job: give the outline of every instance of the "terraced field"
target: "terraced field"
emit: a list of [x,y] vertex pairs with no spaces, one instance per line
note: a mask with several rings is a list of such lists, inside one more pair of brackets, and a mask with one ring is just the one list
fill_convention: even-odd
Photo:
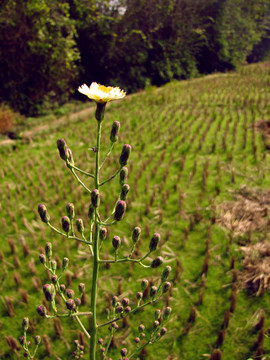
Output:
[[[173,287],[160,302],[120,322],[111,347],[110,358],[119,360],[121,347],[134,348],[138,325],[144,323],[147,333],[152,327],[155,310],[169,305],[173,310],[170,321],[166,325],[168,332],[160,341],[142,351],[139,359],[205,359],[242,360],[250,358],[258,359],[270,353],[270,341],[267,337],[270,311],[269,287],[270,279],[269,205],[270,201],[269,175],[270,123],[270,62],[241,67],[236,73],[219,74],[183,82],[173,82],[161,88],[152,88],[111,104],[107,109],[103,127],[101,153],[105,154],[108,148],[111,125],[116,120],[121,123],[120,138],[102,173],[104,180],[115,171],[123,144],[128,143],[132,146],[131,158],[128,165],[130,189],[127,212],[123,221],[110,228],[103,256],[109,258],[113,253],[111,238],[116,234],[122,238],[121,254],[127,255],[133,228],[139,225],[142,229],[142,238],[136,248],[137,257],[146,252],[153,232],[161,233],[161,244],[149,260],[160,254],[164,257],[164,264],[173,267],[170,277]],[[0,359],[24,358],[17,339],[22,334],[21,322],[24,315],[30,318],[30,337],[39,334],[44,339],[36,358],[41,359],[70,359],[74,348],[73,341],[78,338],[85,343],[85,360],[89,351],[86,340],[73,319],[44,319],[38,316],[35,308],[42,303],[47,306],[42,289],[49,277],[38,259],[47,241],[53,242],[54,259],[60,265],[64,256],[69,256],[70,265],[63,282],[75,290],[80,282],[85,282],[86,290],[81,311],[88,311],[90,301],[91,259],[83,245],[56,235],[41,222],[37,212],[38,203],[43,203],[47,206],[53,225],[59,227],[67,203],[74,203],[77,217],[82,218],[86,224],[90,200],[88,195],[72,176],[59,156],[56,145],[57,138],[64,138],[73,153],[75,164],[87,171],[92,171],[94,164],[93,151],[88,149],[94,145],[96,122],[90,109],[88,117],[75,118],[67,116],[64,124],[48,123],[48,127],[26,139],[0,148],[1,232],[0,261],[0,312],[1,322]],[[112,296],[129,297],[133,305],[142,279],[147,277],[151,285],[159,280],[162,269],[146,269],[124,263],[101,267],[98,302],[99,322],[106,321],[106,308],[110,306]],[[102,187],[101,213],[109,215],[121,188],[117,178],[110,185]],[[105,326],[99,334],[106,340],[110,333]],[[92,180],[81,175],[89,188],[93,188]],[[84,325],[89,327],[89,319],[85,318]]]

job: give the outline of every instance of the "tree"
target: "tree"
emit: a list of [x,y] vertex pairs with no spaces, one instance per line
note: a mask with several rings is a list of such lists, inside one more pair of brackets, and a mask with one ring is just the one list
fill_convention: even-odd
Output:
[[79,57],[73,38],[75,31],[74,23],[69,18],[69,7],[66,1],[50,0],[5,0],[1,3],[0,22],[0,64],[1,68],[0,79],[2,86],[0,90],[0,100],[9,102],[16,110],[29,115],[37,114],[41,109],[41,105],[47,103],[47,106],[55,105],[55,102],[64,102],[71,93],[71,86],[77,75],[75,64]]

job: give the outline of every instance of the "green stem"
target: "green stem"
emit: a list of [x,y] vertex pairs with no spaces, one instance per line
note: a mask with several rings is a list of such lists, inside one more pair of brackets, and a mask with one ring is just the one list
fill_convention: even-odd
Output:
[[109,149],[104,158],[99,167],[99,171],[101,169],[104,163],[110,154],[114,146],[114,143],[111,143],[111,145]]
[[143,304],[138,306],[133,309],[128,313],[123,316],[120,316],[110,320],[102,324],[98,325],[98,328],[106,326],[114,322],[116,322],[125,317],[130,315],[135,312],[151,304],[155,303],[160,299],[162,295],[161,295],[155,299],[149,301]]
[[147,342],[133,352],[129,357],[129,359],[131,359],[136,355],[146,346],[150,343],[150,340],[147,341]]
[[71,171],[74,176],[77,180],[88,193],[91,193],[91,190],[86,187],[86,186],[79,177],[78,177],[73,168],[70,168]]
[[68,238],[69,239],[73,239],[78,241],[81,242],[85,243],[89,245],[92,245],[91,242],[89,242],[85,240],[79,238],[75,236],[68,236],[67,234],[60,231],[53,226],[49,223],[47,223],[47,224],[52,230],[61,235]]
[[85,175],[89,177],[94,178],[94,175],[91,174],[79,168],[74,165],[73,165],[69,162],[68,161],[68,165],[71,169],[72,168]]
[[[91,336],[90,341],[90,360],[95,360],[96,358],[97,331],[96,311],[97,293],[97,286],[99,266],[99,230],[98,207],[95,210],[95,217],[94,221],[95,225],[95,230],[93,244],[93,271],[92,280],[91,303],[91,311],[92,313],[90,325],[90,332]],[[97,147],[96,158],[95,181],[95,187],[98,191],[99,185],[99,161],[100,149],[101,127],[101,121],[98,121],[97,138]]]
[[113,179],[115,177],[119,174],[122,168],[121,166],[114,174],[107,179],[100,183],[99,185],[102,186],[106,183]]

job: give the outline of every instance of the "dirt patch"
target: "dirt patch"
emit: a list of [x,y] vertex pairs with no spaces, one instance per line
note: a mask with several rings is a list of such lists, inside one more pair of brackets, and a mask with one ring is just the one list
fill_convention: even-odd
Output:
[[238,277],[241,287],[245,287],[249,293],[256,294],[256,296],[263,295],[265,292],[270,290],[270,241],[263,241],[255,244],[252,244],[242,247],[241,248],[245,256],[243,263],[243,268]]
[[234,237],[240,236],[244,236],[247,234],[254,232],[260,232],[270,230],[270,223],[268,214],[268,210],[270,203],[270,190],[254,189],[248,189],[244,186],[235,195],[235,200],[221,204],[217,207],[218,217],[218,223],[233,233]]
[[265,148],[266,150],[270,150],[270,120],[260,120],[256,123],[256,127],[257,131],[261,132],[263,137]]

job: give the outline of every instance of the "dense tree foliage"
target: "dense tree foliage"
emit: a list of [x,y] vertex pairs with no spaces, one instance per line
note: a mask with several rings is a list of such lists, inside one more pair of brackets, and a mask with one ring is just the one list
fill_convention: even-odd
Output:
[[269,0],[89,0],[3,0],[0,6],[0,52],[1,80],[0,99],[8,102],[15,108],[25,113],[36,112],[40,109],[40,105],[52,101],[64,101],[72,93],[71,89],[82,82],[89,83],[95,81],[120,86],[131,92],[143,87],[148,83],[160,85],[171,80],[192,77],[198,74],[231,69],[246,61],[257,61],[269,58]]
[[75,27],[69,18],[69,7],[65,1],[46,0],[5,0],[1,2],[0,25],[0,81],[1,85],[0,92],[0,99],[9,102],[15,108],[24,113],[37,113],[40,109],[40,105],[50,101],[65,101],[70,91],[70,85],[76,76],[75,62],[79,57],[74,39]]

